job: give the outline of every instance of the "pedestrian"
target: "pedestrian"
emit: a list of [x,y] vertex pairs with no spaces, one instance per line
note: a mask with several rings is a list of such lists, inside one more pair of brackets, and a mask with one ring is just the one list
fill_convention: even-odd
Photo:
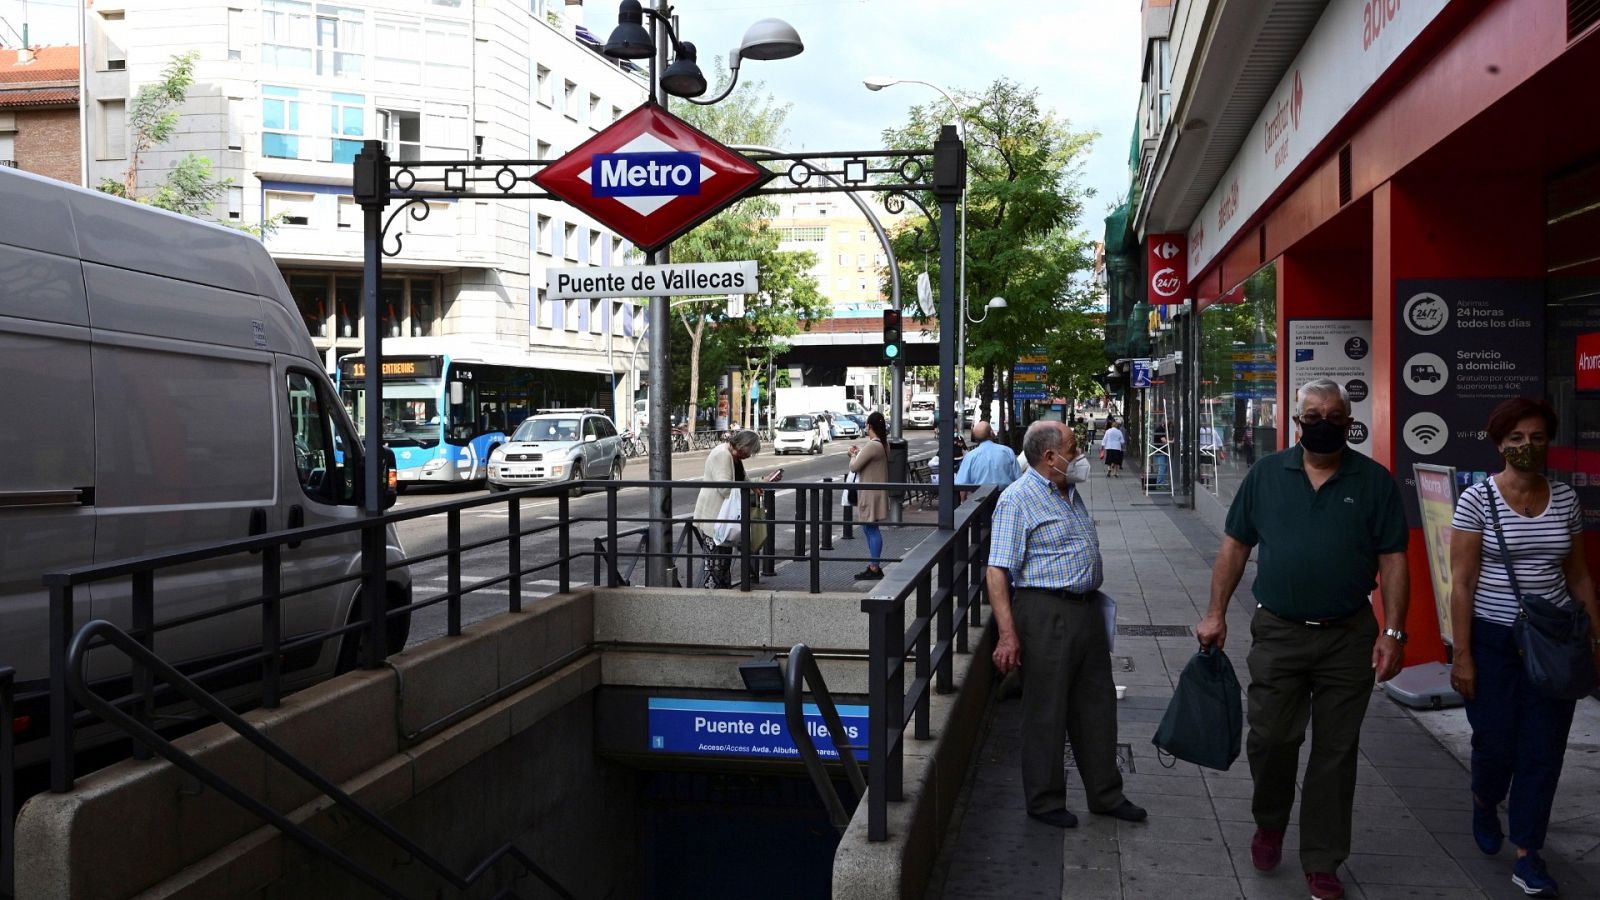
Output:
[[[1517,853],[1511,880],[1529,896],[1556,897],[1558,888],[1541,857],[1576,701],[1550,697],[1529,683],[1513,637],[1513,626],[1522,607],[1508,574],[1496,530],[1496,517],[1520,592],[1580,603],[1587,609],[1592,629],[1600,629],[1600,611],[1583,547],[1583,512],[1574,489],[1543,475],[1550,442],[1557,432],[1557,417],[1547,402],[1515,397],[1499,404],[1488,417],[1487,436],[1507,462],[1501,473],[1464,491],[1456,504],[1450,541],[1453,660],[1450,685],[1462,696],[1472,731],[1471,783],[1473,836],[1483,854],[1498,854],[1504,839],[1497,806],[1509,796],[1509,832]],[[1600,669],[1600,634],[1589,635],[1596,665]]]
[[[856,490],[855,518],[867,543],[871,561],[863,571],[855,576],[856,580],[875,580],[884,577],[881,563],[883,542],[880,527],[875,524],[888,518],[888,499],[885,490]],[[888,466],[887,423],[882,413],[874,412],[867,417],[867,442],[849,447],[849,471],[856,474],[858,480],[867,483],[888,483]]]
[[[1246,474],[1228,512],[1221,549],[1213,568],[1209,609],[1195,630],[1201,647],[1223,647],[1227,636],[1226,611],[1252,548],[1260,544],[1248,660],[1247,754],[1254,785],[1252,811],[1257,828],[1251,844],[1252,863],[1260,871],[1272,870],[1281,862],[1283,840],[1295,798],[1300,749],[1309,719],[1312,724],[1311,748],[1300,795],[1300,860],[1313,900],[1340,900],[1345,892],[1335,870],[1349,857],[1359,738],[1375,678],[1384,682],[1400,671],[1409,588],[1406,552],[1409,534],[1395,480],[1383,466],[1345,446],[1352,408],[1343,387],[1331,379],[1315,379],[1298,390],[1300,444],[1265,457]],[[1376,581],[1381,585],[1387,627],[1380,633],[1369,597]]]
[[965,455],[956,473],[956,483],[962,485],[994,484],[1003,486],[1011,484],[1022,474],[1015,455],[1007,448],[995,441],[992,427],[988,421],[979,421],[973,425],[971,433],[973,446]]
[[1117,715],[1109,646],[1098,590],[1102,582],[1102,561],[1094,522],[1070,478],[1078,453],[1073,432],[1061,422],[1037,421],[1026,431],[1023,448],[1031,468],[1003,491],[994,511],[986,581],[999,636],[992,657],[1001,674],[1026,666],[1023,694],[1022,776],[1027,815],[1062,829],[1077,826],[1076,816],[1065,807],[1064,748],[1069,737],[1090,812],[1132,822],[1144,821],[1147,812],[1126,799],[1116,759]]
[[1121,470],[1124,459],[1125,435],[1115,420],[1108,419],[1108,427],[1102,438],[1102,446],[1107,477],[1120,477]]
[[[703,584],[706,589],[731,588],[732,545],[716,541],[714,532],[725,502],[733,491],[732,487],[706,486],[699,491],[694,513],[694,528],[704,554]],[[718,482],[745,481],[743,462],[760,451],[760,438],[754,431],[735,430],[707,454],[703,471],[703,480],[713,485]]]

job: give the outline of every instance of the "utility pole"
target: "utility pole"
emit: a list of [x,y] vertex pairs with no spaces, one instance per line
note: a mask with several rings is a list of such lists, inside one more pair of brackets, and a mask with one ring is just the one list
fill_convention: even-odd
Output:
[[[650,381],[648,398],[649,418],[649,479],[655,483],[650,489],[650,507],[655,520],[648,524],[647,584],[654,586],[670,586],[673,576],[671,562],[667,555],[671,550],[672,492],[666,485],[672,478],[671,452],[672,444],[670,352],[670,307],[667,297],[652,297],[648,308],[650,354],[648,362]],[[664,110],[668,107],[668,97],[659,80],[668,65],[668,31],[659,20],[651,17],[652,35],[656,42],[656,54],[650,73],[652,100]],[[670,262],[670,250],[664,247],[645,256],[649,266]],[[667,0],[655,0],[655,10],[666,12]],[[692,432],[694,423],[687,423]]]
[[939,415],[937,440],[940,464],[938,494],[939,502],[938,527],[943,530],[953,528],[956,502],[954,454],[956,421],[955,374],[960,325],[965,313],[961,308],[957,278],[957,207],[964,193],[966,177],[965,148],[955,125],[943,125],[934,147],[934,193],[940,209],[940,344]]

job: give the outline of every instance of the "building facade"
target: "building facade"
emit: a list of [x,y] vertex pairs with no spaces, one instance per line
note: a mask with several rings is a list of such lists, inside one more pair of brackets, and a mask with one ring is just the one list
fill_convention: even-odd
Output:
[[[1595,352],[1600,329],[1600,99],[1582,89],[1600,69],[1600,5],[1559,0],[1342,0],[1248,4],[1146,0],[1145,100],[1131,158],[1130,204],[1107,224],[1108,269],[1127,273],[1119,294],[1122,333],[1108,337],[1108,357],[1147,357],[1174,367],[1171,390],[1125,386],[1128,404],[1163,407],[1176,437],[1179,485],[1202,513],[1219,520],[1254,459],[1297,441],[1292,419],[1297,385],[1318,375],[1338,379],[1355,403],[1350,446],[1392,468],[1412,522],[1410,661],[1441,657],[1440,626],[1428,597],[1430,567],[1413,466],[1449,466],[1465,486],[1500,468],[1482,433],[1489,410],[1508,396],[1536,396],[1551,400],[1562,417],[1550,474],[1577,489],[1590,525],[1600,526],[1600,412]],[[1163,300],[1151,249],[1168,239],[1185,249],[1181,296]],[[1151,317],[1156,305],[1168,309],[1167,330]]]
[[8,166],[78,184],[81,178],[79,146],[79,48],[72,45],[17,49],[0,49],[0,166]]
[[401,252],[385,259],[378,323],[363,322],[361,312],[362,216],[351,195],[352,161],[365,140],[382,140],[391,160],[554,159],[643,102],[649,89],[640,72],[604,58],[582,26],[580,3],[447,0],[353,0],[336,4],[304,0],[174,0],[160,4],[99,0],[86,12],[89,40],[85,134],[90,182],[123,177],[130,164],[129,106],[141,87],[156,82],[176,54],[197,53],[193,78],[175,138],[142,154],[136,165],[140,190],[149,190],[185,154],[204,155],[231,184],[214,217],[245,226],[267,225],[264,242],[281,267],[314,341],[329,362],[362,348],[366,328],[377,327],[386,340],[405,339],[386,354],[446,341],[457,350],[590,377],[595,387],[587,402],[630,411],[639,380],[627,363],[643,328],[642,308],[617,301],[545,301],[543,287],[549,267],[619,264],[640,258],[631,246],[568,206],[554,201],[453,200],[434,202],[397,217],[387,240]]

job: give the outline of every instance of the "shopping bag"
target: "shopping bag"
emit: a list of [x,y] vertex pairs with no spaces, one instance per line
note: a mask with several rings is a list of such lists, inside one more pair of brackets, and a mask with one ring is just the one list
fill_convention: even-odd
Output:
[[1106,449],[1102,446],[1099,451],[1098,458],[1103,461],[1105,459]]
[[742,509],[741,492],[733,489],[721,505],[717,517],[719,521],[714,526],[712,534],[714,542],[718,545],[729,545],[739,540],[742,524]]
[[1227,657],[1219,647],[1201,649],[1188,663],[1180,675],[1176,688],[1152,741],[1158,748],[1179,759],[1209,768],[1227,771],[1242,749],[1243,713],[1239,682]]
[[[849,489],[846,493],[846,503],[850,505],[856,504],[857,500],[857,493],[855,489]],[[844,481],[848,484],[856,483],[860,481],[859,473],[855,472],[848,472],[845,477]]]

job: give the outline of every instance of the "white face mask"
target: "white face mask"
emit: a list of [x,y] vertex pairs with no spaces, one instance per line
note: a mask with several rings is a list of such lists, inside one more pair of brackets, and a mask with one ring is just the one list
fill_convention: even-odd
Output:
[[1084,483],[1090,480],[1091,476],[1090,463],[1085,455],[1080,454],[1070,463],[1064,476],[1066,481],[1070,484]]

